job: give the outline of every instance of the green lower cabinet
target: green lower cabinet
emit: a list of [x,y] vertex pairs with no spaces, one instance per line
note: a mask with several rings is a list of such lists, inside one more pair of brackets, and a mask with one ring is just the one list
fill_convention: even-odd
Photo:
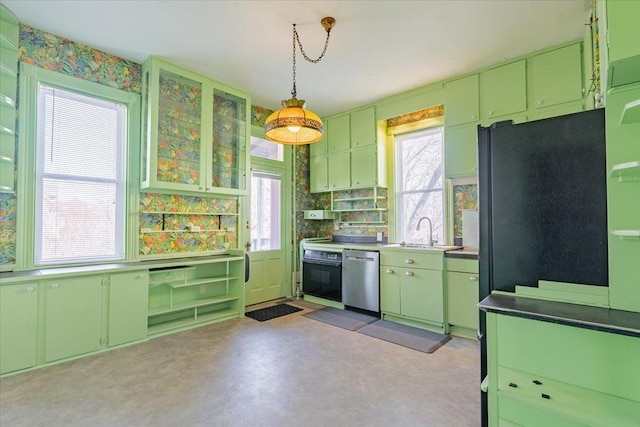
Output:
[[108,345],[113,346],[145,339],[147,335],[148,301],[148,271],[135,271],[110,275],[109,294],[109,320]]
[[455,272],[446,272],[447,292],[447,305],[448,309],[447,314],[448,323],[455,326],[473,330],[478,330],[479,314],[477,306],[479,299],[478,275],[473,273]]
[[11,372],[36,366],[37,360],[37,331],[38,283],[22,283],[24,284],[6,285],[0,286],[0,374]]
[[499,395],[499,404],[500,418],[497,424],[499,427],[508,426],[547,427],[553,426],[572,427],[585,427],[589,425],[571,418],[566,415],[558,413],[554,411],[542,408],[534,404],[507,396]]
[[436,323],[443,323],[443,302],[442,279],[442,272],[434,270],[406,269],[399,272],[402,276],[401,283],[401,302],[402,314],[414,318]]
[[380,283],[380,297],[381,311],[383,312],[401,315],[400,296],[400,277],[393,267],[389,267],[381,266]]
[[477,123],[472,123],[459,126],[449,127],[445,127],[445,177],[450,178],[473,175],[477,175],[478,156],[477,151]]
[[46,281],[43,285],[45,293],[45,323],[44,362],[46,363],[90,352],[99,350],[101,346],[102,320],[103,315],[102,288],[102,276],[85,276]]

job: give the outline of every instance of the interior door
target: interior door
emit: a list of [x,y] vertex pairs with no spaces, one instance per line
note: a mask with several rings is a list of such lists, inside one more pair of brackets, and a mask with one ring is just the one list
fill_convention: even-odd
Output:
[[260,138],[252,137],[252,164],[250,184],[250,206],[247,227],[250,276],[245,288],[245,304],[250,305],[287,296],[291,289],[291,277],[289,255],[291,250],[290,225],[290,209],[291,191],[289,165],[285,160],[283,147]]

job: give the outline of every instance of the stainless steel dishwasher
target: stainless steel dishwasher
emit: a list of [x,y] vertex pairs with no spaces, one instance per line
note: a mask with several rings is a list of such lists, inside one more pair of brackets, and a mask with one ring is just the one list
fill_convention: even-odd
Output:
[[342,303],[347,306],[379,313],[380,309],[379,269],[379,252],[344,249],[342,256]]

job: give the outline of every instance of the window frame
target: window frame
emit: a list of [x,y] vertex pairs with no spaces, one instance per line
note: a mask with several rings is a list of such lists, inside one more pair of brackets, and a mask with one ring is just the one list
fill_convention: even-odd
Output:
[[[123,261],[132,261],[137,259],[138,235],[139,172],[140,118],[140,95],[130,92],[44,69],[20,62],[19,87],[20,102],[19,113],[20,131],[18,135],[18,150],[19,154],[17,192],[18,204],[17,209],[21,213],[16,225],[16,269],[43,268],[61,266],[90,265]],[[37,165],[37,136],[38,88],[41,84],[125,105],[127,109],[123,167],[125,188],[124,201],[124,221],[121,238],[125,241],[123,258],[118,260],[90,261],[36,265],[36,236],[37,180],[35,172]]]

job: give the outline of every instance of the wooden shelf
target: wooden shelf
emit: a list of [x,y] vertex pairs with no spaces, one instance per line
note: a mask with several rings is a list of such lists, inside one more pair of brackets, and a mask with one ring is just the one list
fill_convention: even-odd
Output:
[[150,308],[148,314],[149,317],[181,311],[204,306],[224,303],[238,300],[238,298],[230,295],[222,295],[220,296],[212,297],[193,300],[173,305],[172,307],[166,307]]
[[623,109],[620,121],[621,124],[640,123],[640,99],[627,103]]
[[630,240],[634,239],[633,240],[637,239],[640,240],[640,230],[613,230],[612,229],[611,234],[620,238],[621,239],[625,240],[629,239]]
[[610,173],[610,177],[614,178],[618,178],[619,181],[640,181],[640,161],[634,161],[626,163],[614,165]]

